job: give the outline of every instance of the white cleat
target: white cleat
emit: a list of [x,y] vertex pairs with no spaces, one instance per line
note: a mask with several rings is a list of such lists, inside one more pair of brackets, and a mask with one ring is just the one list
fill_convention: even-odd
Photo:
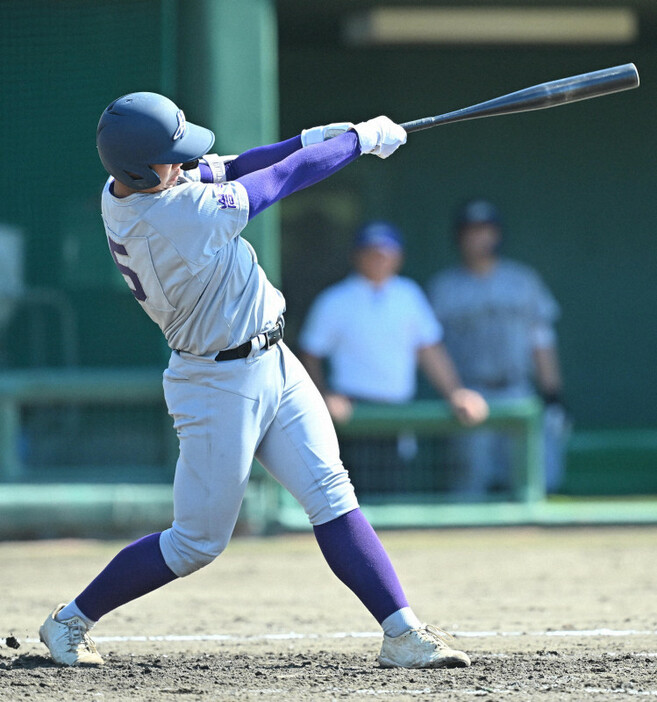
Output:
[[467,667],[472,664],[466,653],[450,648],[450,641],[454,639],[449,634],[434,626],[424,624],[420,627],[409,631],[397,637],[384,636],[381,650],[378,659],[379,664],[383,667],[424,668],[446,668]]
[[86,624],[77,616],[60,622],[54,618],[65,605],[60,603],[50,614],[39,630],[40,639],[48,648],[54,661],[60,665],[75,666],[96,666],[103,665],[104,661],[98,652],[93,641],[88,634]]

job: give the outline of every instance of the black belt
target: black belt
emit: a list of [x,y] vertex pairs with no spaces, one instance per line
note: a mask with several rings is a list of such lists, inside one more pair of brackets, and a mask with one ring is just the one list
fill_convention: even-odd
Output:
[[[242,358],[246,358],[251,353],[253,346],[253,340],[250,340],[237,347],[219,352],[215,357],[215,361],[225,361],[236,360]],[[264,345],[260,348],[268,349],[283,339],[283,335],[284,322],[281,317],[276,326],[272,329],[259,335],[264,337]]]

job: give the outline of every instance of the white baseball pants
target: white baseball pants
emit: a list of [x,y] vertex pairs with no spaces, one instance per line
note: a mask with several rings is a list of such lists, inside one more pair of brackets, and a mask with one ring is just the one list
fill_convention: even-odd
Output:
[[211,358],[173,353],[163,381],[165,397],[181,445],[174,482],[174,519],[172,527],[162,532],[160,545],[166,563],[177,576],[184,576],[208,564],[224,550],[232,535],[246,488],[254,455],[275,479],[279,482],[301,503],[313,525],[326,523],[358,507],[351,481],[341,462],[335,430],[322,397],[300,362],[282,341],[269,350],[260,352],[252,358],[218,362]]

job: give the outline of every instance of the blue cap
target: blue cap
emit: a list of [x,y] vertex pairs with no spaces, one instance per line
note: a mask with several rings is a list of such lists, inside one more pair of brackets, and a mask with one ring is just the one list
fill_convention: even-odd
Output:
[[370,247],[393,250],[399,252],[403,250],[403,238],[399,229],[395,226],[388,222],[382,221],[371,221],[362,226],[356,235],[354,242],[354,248],[358,249],[363,248]]
[[458,211],[455,220],[455,229],[459,230],[468,225],[489,223],[497,226],[501,226],[501,219],[500,214],[495,205],[485,200],[471,200],[463,205]]

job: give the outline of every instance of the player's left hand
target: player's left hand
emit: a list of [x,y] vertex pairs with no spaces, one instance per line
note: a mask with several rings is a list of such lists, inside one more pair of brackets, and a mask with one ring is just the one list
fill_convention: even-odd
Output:
[[347,131],[355,126],[350,122],[340,122],[321,126],[314,127],[309,129],[304,129],[301,133],[301,140],[304,147],[323,142]]
[[459,421],[466,426],[474,426],[481,423],[487,419],[489,415],[489,407],[484,397],[479,393],[473,390],[466,388],[457,388],[448,398],[452,410]]
[[407,141],[407,135],[405,130],[386,116],[380,116],[354,126],[354,130],[357,132],[362,154],[372,154],[384,158],[388,157]]

